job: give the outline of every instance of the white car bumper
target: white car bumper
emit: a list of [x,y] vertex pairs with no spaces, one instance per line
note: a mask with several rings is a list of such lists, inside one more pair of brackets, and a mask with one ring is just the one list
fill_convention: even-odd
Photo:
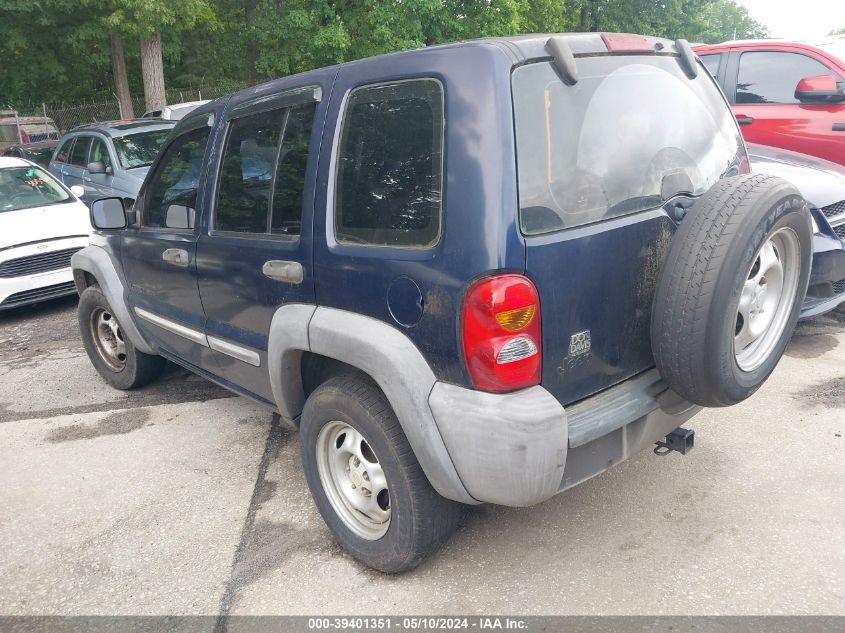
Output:
[[0,311],[18,306],[76,293],[69,259],[73,253],[88,245],[88,237],[63,238],[8,248],[0,250]]

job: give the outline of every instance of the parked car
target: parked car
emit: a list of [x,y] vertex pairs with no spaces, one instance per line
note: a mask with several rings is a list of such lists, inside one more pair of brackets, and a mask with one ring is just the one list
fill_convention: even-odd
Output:
[[45,168],[48,168],[54,151],[58,143],[58,139],[54,139],[32,143],[14,145],[5,150],[3,155],[8,156],[13,156],[29,160]]
[[813,217],[814,234],[813,241],[814,256],[811,277],[800,318],[807,318],[828,312],[845,302],[845,167],[824,160],[790,151],[749,143],[747,149],[753,172],[771,174],[793,183],[807,201]]
[[829,48],[819,48],[806,44],[773,40],[752,40],[696,47],[696,51],[710,71],[718,80],[731,104],[746,141],[790,150],[814,156],[845,166],[845,62]]
[[773,176],[750,173],[739,129],[719,88],[686,43],[629,35],[595,33],[505,38],[428,47],[288,76],[204,105],[180,121],[152,167],[131,211],[116,196],[92,204],[97,243],[73,256],[82,338],[91,362],[108,384],[125,390],[154,380],[167,358],[265,406],[300,427],[303,473],[320,512],[342,547],[373,568],[393,573],[412,568],[449,537],[465,504],[532,505],[572,487],[660,440],[665,449],[689,450],[693,432],[678,427],[704,406],[726,406],[746,399],[765,381],[779,360],[796,323],[810,274],[812,229],[805,202],[793,185]]
[[70,191],[43,169],[27,161],[12,157],[0,157],[0,310],[76,293],[70,264],[72,255],[88,245],[91,228],[88,209],[78,198],[81,188]]
[[208,100],[200,100],[198,101],[186,102],[168,105],[161,109],[157,109],[148,111],[143,114],[142,118],[157,118],[174,121],[179,120],[196,108],[208,102]]
[[89,205],[95,199],[106,196],[118,196],[134,199],[137,195],[145,175],[176,122],[149,120],[136,120],[99,123],[78,127],[63,136],[48,169],[67,186],[79,185],[84,187],[83,201]]
[[48,117],[38,116],[18,116],[14,110],[0,111],[0,152],[14,145],[25,144],[47,140],[57,140],[60,135],[54,121]]

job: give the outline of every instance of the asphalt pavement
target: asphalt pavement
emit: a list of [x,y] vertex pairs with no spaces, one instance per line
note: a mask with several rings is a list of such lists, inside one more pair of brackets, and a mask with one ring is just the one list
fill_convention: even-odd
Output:
[[845,614],[845,312],[802,323],[775,374],[755,396],[735,408],[703,411],[686,425],[696,430],[696,448],[688,455],[656,456],[649,450],[578,487],[530,509],[477,506],[444,549],[411,573],[390,577],[360,566],[337,546],[312,503],[300,465],[297,434],[261,408],[175,366],[148,388],[126,394],[112,389],[99,378],[84,353],[77,329],[74,298],[0,313],[0,615],[55,614],[488,614]]

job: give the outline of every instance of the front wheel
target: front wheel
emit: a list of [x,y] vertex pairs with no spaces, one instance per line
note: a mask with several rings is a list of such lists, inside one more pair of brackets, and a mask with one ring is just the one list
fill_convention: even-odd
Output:
[[300,425],[302,461],[310,491],[324,520],[340,544],[354,557],[370,567],[389,573],[398,573],[412,569],[444,543],[458,525],[462,505],[439,496],[431,486],[417,461],[396,417],[381,391],[364,376],[352,374],[330,379],[315,390],[306,402]]
[[160,375],[165,363],[163,358],[138,351],[129,339],[124,337],[123,331],[110,305],[99,287],[92,286],[85,289],[80,296],[78,307],[78,318],[81,337],[87,354],[98,373],[112,386],[124,390],[134,389],[147,384]]

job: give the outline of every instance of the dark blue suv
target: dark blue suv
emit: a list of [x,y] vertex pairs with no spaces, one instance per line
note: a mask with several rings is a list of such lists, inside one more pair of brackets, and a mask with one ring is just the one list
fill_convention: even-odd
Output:
[[531,505],[584,481],[660,440],[666,448],[689,448],[689,433],[676,430],[703,406],[727,406],[749,397],[773,371],[792,331],[809,278],[812,225],[804,201],[793,187],[775,177],[749,174],[745,148],[724,96],[685,42],[615,34],[573,34],[486,40],[440,46],[357,61],[272,81],[199,107],[177,124],[152,167],[132,209],[115,197],[92,204],[93,244],[73,257],[83,341],[94,366],[115,388],[132,389],[156,378],[166,358],[276,411],[301,430],[302,462],[315,503],[341,545],[366,564],[391,573],[409,569],[444,542],[458,523],[464,504]]

